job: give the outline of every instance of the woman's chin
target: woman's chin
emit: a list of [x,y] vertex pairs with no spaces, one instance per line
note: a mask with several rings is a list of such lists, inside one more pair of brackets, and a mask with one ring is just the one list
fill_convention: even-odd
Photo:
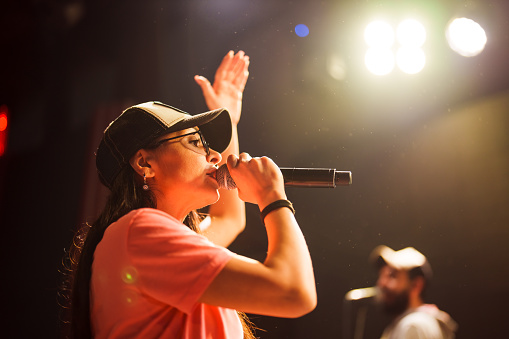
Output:
[[199,200],[203,201],[201,208],[211,205],[215,203],[219,200],[220,194],[218,189],[215,189],[215,191],[208,192],[201,195],[201,199]]
[[216,189],[216,195],[214,199],[213,199],[214,201],[210,204],[212,204],[216,203],[219,199],[220,198],[220,194],[218,189]]

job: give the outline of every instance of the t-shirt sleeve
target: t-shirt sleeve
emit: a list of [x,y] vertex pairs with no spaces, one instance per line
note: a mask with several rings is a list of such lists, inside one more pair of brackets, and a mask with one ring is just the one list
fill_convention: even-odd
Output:
[[141,292],[158,301],[175,307],[186,313],[190,313],[200,297],[209,285],[234,254],[227,249],[215,245],[203,236],[196,233],[189,228],[163,212],[147,209],[142,209],[133,216],[129,230],[127,249],[139,280]]

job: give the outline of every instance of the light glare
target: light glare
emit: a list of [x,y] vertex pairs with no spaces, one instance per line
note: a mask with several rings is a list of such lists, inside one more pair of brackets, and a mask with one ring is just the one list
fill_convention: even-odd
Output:
[[415,47],[402,47],[397,50],[396,60],[398,67],[404,72],[408,74],[415,74],[419,72],[424,68],[425,62],[425,57],[424,53],[421,48]]
[[446,37],[450,47],[453,50],[462,56],[469,57],[475,56],[482,52],[487,41],[486,33],[482,27],[476,22],[470,19],[464,18],[455,18],[449,25],[446,31]]
[[340,81],[345,79],[346,78],[346,74],[347,68],[345,61],[340,56],[335,54],[332,54],[328,56],[327,61],[327,65],[326,65],[329,75],[333,78]]
[[364,33],[364,37],[367,44],[371,47],[375,47],[388,48],[392,46],[394,42],[394,32],[392,27],[388,23],[381,21],[374,21],[367,25]]
[[426,31],[424,27],[421,23],[416,20],[412,19],[408,19],[401,22],[398,26],[397,31],[397,35],[398,41],[402,46],[421,47],[424,43],[426,39]]
[[8,122],[7,115],[5,114],[0,114],[0,132],[6,131]]
[[365,64],[369,71],[376,75],[385,75],[389,73],[393,70],[395,62],[393,52],[388,48],[369,48],[365,56]]

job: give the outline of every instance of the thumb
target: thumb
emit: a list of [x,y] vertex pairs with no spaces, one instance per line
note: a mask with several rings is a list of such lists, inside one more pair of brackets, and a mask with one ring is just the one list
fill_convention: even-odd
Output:
[[208,79],[202,76],[196,75],[195,75],[194,79],[195,81],[200,87],[205,97],[206,98],[211,97],[209,96],[213,95],[213,89]]

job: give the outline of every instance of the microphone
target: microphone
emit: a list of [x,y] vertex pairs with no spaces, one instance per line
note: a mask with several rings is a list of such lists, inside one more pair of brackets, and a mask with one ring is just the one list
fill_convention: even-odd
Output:
[[351,290],[345,294],[345,300],[350,301],[357,300],[374,297],[378,295],[378,291],[376,287],[368,287],[366,288],[362,288]]
[[[343,186],[351,185],[352,181],[351,171],[336,171],[335,169],[317,168],[284,168],[280,168],[283,175],[285,186],[323,188],[321,187],[334,188],[338,185]],[[224,164],[219,167],[216,173],[216,179],[220,188],[231,190],[236,188],[237,186],[230,174],[226,165]]]

